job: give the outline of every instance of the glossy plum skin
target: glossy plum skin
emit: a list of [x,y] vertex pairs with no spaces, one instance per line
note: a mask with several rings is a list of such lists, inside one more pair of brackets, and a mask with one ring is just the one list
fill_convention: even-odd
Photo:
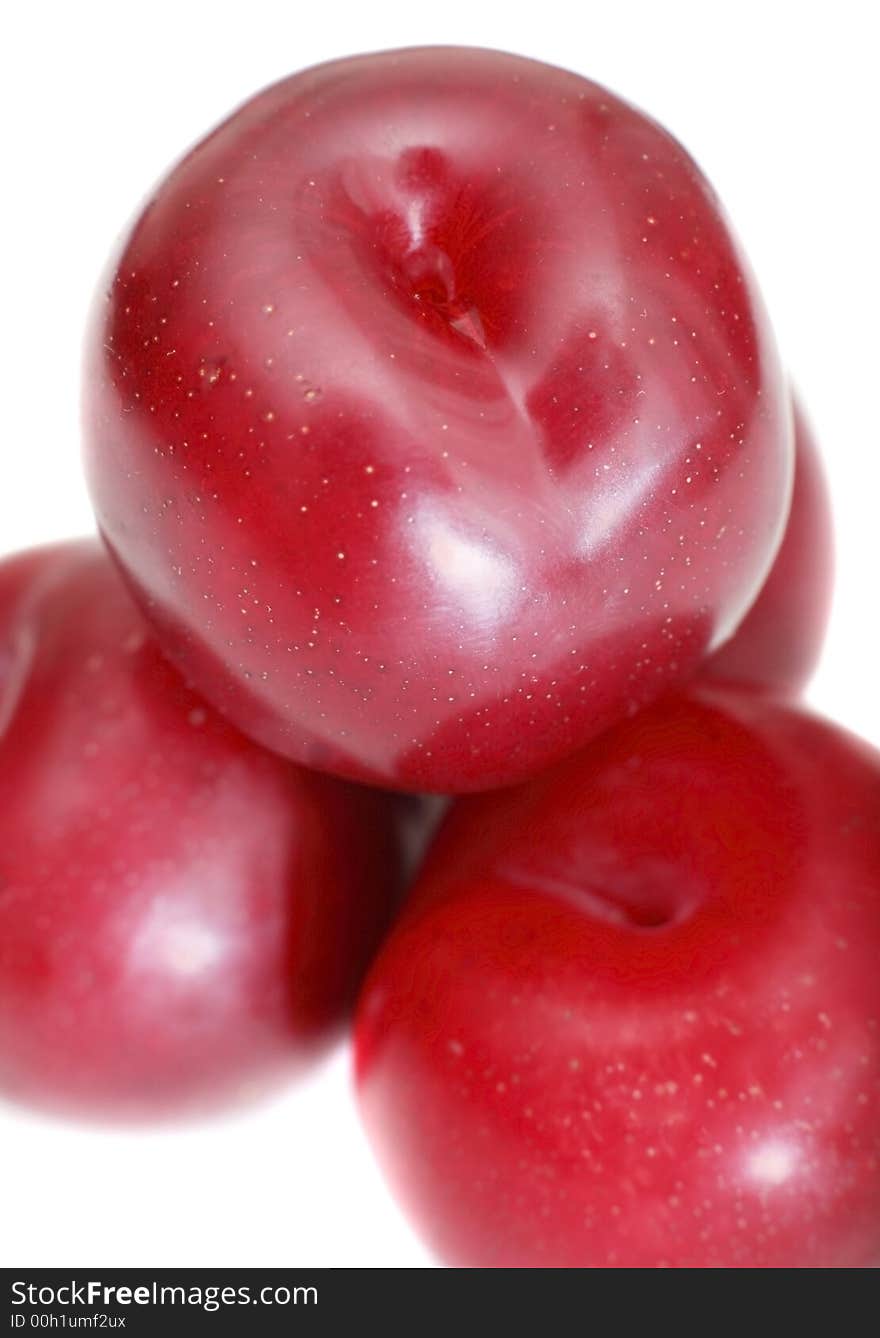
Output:
[[373,964],[358,1011],[357,1066],[362,1112],[379,1158],[403,1204],[442,1260],[463,1266],[728,1267],[868,1266],[880,1259],[880,755],[837,728],[753,692],[702,686],[684,698],[667,698],[528,785],[456,803],[405,912]]
[[250,736],[306,765],[402,789],[462,793],[523,780],[693,672],[707,651],[728,637],[762,585],[780,538],[792,479],[789,399],[762,303],[712,190],[677,141],[639,112],[584,78],[517,57],[470,49],[427,48],[360,57],[309,69],[259,94],[190,152],[157,189],[123,244],[97,300],[87,346],[84,407],[87,469],[101,529],[172,657],[211,702]]
[[0,1095],[65,1111],[128,1118],[172,1116],[255,1095],[293,1073],[320,1051],[347,1012],[364,967],[385,923],[399,882],[396,804],[389,797],[303,770],[260,749],[228,726],[196,697],[160,655],[153,637],[98,541],[82,541],[34,551],[0,564]]
[[812,431],[802,410],[795,400],[795,468],[791,507],[782,544],[770,573],[756,601],[732,638],[710,657],[701,671],[708,676],[755,687],[783,696],[797,696],[808,683],[821,653],[831,606],[834,561],[831,507],[823,465]]

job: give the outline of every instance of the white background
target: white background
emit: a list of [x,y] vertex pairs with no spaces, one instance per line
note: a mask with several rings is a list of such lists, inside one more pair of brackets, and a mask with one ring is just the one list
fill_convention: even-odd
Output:
[[[308,4],[287,0],[17,4],[5,19],[0,94],[3,124],[0,323],[0,553],[90,528],[90,510],[79,474],[78,361],[85,308],[106,253],[147,189],[181,151],[235,105],[268,81],[320,60],[385,47],[439,42],[495,46],[568,66],[601,81],[651,112],[683,140],[718,187],[757,271],[785,354],[824,447],[838,526],[838,585],[828,648],[809,696],[813,704],[880,745],[878,674],[880,440],[876,421],[880,381],[876,42],[868,3],[845,0],[821,5],[741,0],[736,6],[671,0],[523,4],[449,0],[437,6],[410,6],[385,0]],[[357,1123],[349,1089],[347,1056],[339,1053],[310,1081],[267,1108],[206,1126],[143,1134],[65,1126],[0,1108],[0,1263],[35,1266],[421,1265],[430,1262],[385,1191]]]

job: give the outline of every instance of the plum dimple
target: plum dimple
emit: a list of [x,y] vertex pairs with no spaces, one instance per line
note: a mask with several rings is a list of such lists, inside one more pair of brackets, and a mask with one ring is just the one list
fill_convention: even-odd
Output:
[[483,351],[502,347],[505,339],[524,326],[527,289],[519,277],[534,259],[543,228],[534,208],[524,204],[522,193],[508,175],[486,179],[439,148],[421,147],[405,149],[396,160],[382,157],[344,161],[311,181],[301,193],[300,233],[315,251],[338,253],[349,247],[366,274],[372,274],[380,285],[376,299],[398,297],[402,314],[436,332],[455,331]]

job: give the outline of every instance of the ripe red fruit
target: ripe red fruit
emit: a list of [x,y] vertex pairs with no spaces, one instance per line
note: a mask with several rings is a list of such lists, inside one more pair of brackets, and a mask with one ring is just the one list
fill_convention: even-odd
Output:
[[793,696],[798,694],[807,683],[819,658],[830,611],[833,579],[833,537],[830,504],[821,458],[804,414],[795,403],[795,473],[791,508],[782,545],[759,597],[734,636],[707,661],[703,671],[710,676]]
[[360,1096],[367,1127],[391,1183],[430,1243],[447,1262],[483,1266],[854,1266],[880,1263],[880,755],[834,726],[754,694],[709,687],[657,704],[529,785],[460,801],[453,809],[408,907],[374,964],[359,1007],[357,1049]]
[[260,93],[187,155],[165,180],[129,234],[95,311],[84,383],[88,470],[101,528],[173,657],[212,702],[252,737],[312,766],[403,788],[459,792],[509,783],[540,769],[695,670],[708,648],[727,638],[761,586],[780,535],[792,472],[788,398],[761,302],[711,189],[681,146],[646,116],[579,76],[510,55],[445,47],[358,57],[309,70]]
[[295,1070],[323,1044],[344,1015],[399,884],[396,817],[390,798],[299,769],[251,744],[202,704],[161,658],[150,633],[97,542],[81,542],[35,551],[0,565],[0,1093],[53,1106],[132,1116],[174,1113],[253,1093]]

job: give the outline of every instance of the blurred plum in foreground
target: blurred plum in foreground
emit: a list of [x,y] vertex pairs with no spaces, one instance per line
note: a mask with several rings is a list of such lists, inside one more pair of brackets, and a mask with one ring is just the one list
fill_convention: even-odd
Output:
[[357,1068],[362,1111],[381,1164],[413,1221],[445,1261],[464,1266],[776,1267],[877,1265],[880,1253],[880,755],[850,734],[751,691],[703,687],[649,708],[529,785],[459,801],[452,809],[402,915],[371,968],[357,1017]]
[[294,1073],[323,1047],[343,1018],[401,884],[398,800],[298,768],[244,739],[193,694],[166,661],[98,542],[84,541],[35,550],[0,565],[0,1094],[68,1111],[138,1118],[178,1114],[253,1096]]

